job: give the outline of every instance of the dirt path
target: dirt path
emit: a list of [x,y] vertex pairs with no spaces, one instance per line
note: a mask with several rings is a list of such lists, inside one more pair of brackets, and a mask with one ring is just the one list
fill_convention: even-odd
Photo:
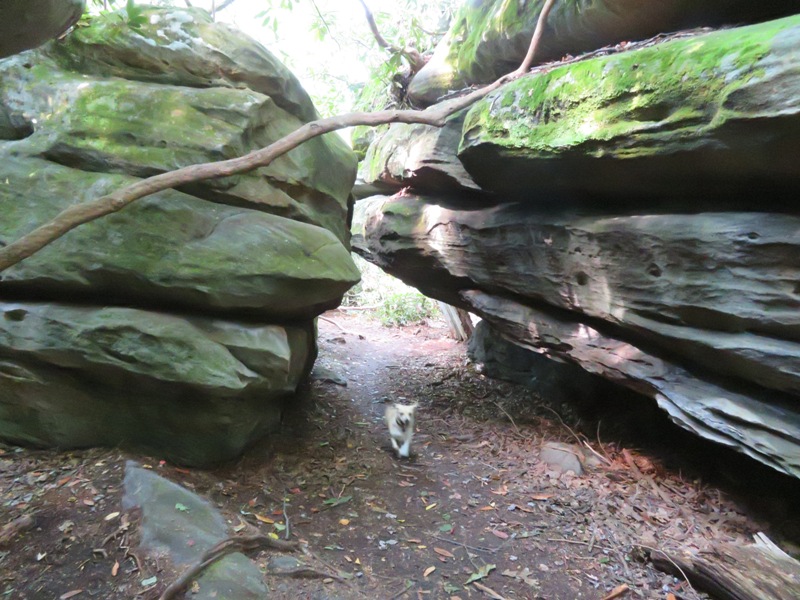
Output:
[[[630,598],[702,598],[684,584],[639,560],[635,544],[657,547],[679,542],[698,546],[719,541],[745,542],[753,531],[768,529],[770,523],[752,521],[726,494],[699,481],[688,481],[651,458],[618,443],[593,443],[585,452],[595,467],[582,477],[550,470],[537,456],[545,442],[578,443],[574,434],[547,409],[533,402],[530,390],[486,379],[465,362],[465,348],[448,339],[442,327],[383,328],[376,322],[334,311],[320,321],[320,356],[316,373],[346,379],[346,386],[316,378],[297,407],[287,413],[283,432],[251,450],[236,463],[213,471],[185,470],[148,458],[103,449],[71,454],[7,449],[2,464],[3,522],[36,511],[36,527],[16,537],[0,556],[0,598],[26,599],[76,598],[154,598],[176,575],[167,565],[135,555],[135,521],[127,531],[120,530],[120,493],[124,460],[132,457],[215,502],[235,527],[285,536],[286,516],[291,538],[305,540],[327,569],[343,573],[344,581],[266,576],[272,599],[516,598],[558,600],[601,599],[619,585],[628,585]],[[386,401],[420,402],[413,458],[400,461],[392,455],[382,416]],[[260,553],[255,559],[266,572],[270,553]],[[154,576],[157,584],[141,586]]]

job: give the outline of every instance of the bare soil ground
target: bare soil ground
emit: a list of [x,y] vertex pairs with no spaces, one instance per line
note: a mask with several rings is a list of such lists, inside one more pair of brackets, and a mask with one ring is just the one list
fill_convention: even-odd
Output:
[[[567,600],[605,598],[615,589],[630,598],[704,598],[679,579],[657,571],[646,561],[647,548],[700,547],[722,541],[748,543],[753,532],[764,531],[791,551],[800,537],[799,486],[738,457],[699,443],[665,423],[640,428],[625,411],[599,415],[613,425],[599,429],[570,407],[552,406],[525,388],[487,379],[465,360],[465,346],[450,340],[438,322],[392,330],[364,317],[333,311],[320,321],[320,366],[345,377],[347,386],[315,379],[286,415],[283,431],[248,451],[240,460],[213,470],[184,469],[158,459],[109,449],[63,452],[5,448],[0,456],[0,525],[29,514],[33,523],[0,542],[0,599],[155,599],[177,575],[174,569],[136,551],[137,516],[123,514],[120,499],[125,460],[132,459],[212,500],[239,532],[271,533],[308,542],[318,572],[338,573],[342,579],[279,577],[267,572],[272,550],[253,555],[275,599],[448,599],[487,598]],[[394,458],[382,419],[386,401],[419,401],[418,429],[410,461]],[[537,459],[540,446],[551,440],[582,446],[595,466],[582,476],[552,470]]]

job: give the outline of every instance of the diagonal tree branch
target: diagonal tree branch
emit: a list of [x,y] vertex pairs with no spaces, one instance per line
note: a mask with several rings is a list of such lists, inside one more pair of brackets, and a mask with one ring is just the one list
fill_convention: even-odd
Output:
[[546,0],[543,5],[525,58],[515,72],[522,75],[528,71],[532,65],[535,54],[539,46],[549,14],[556,0]]
[[[336,130],[358,125],[373,126],[392,123],[425,124],[438,127],[444,126],[449,116],[467,107],[503,85],[517,78],[525,72],[520,68],[485,86],[463,96],[447,100],[424,110],[388,110],[369,113],[357,112],[321,119],[307,123],[288,135],[266,147],[237,158],[216,162],[196,164],[143,179],[95,200],[68,207],[51,220],[4,247],[0,248],[0,273],[27,258],[80,225],[118,211],[138,199],[168,189],[203,180],[234,175],[269,165],[276,159],[308,140]],[[542,29],[548,12],[543,9],[536,27],[537,33]],[[536,45],[532,42],[528,55],[532,58],[539,38],[534,34]],[[555,0],[547,0],[549,6]]]
[[364,0],[359,0],[364,10],[366,18],[374,37],[379,46],[393,53],[400,53],[409,61],[412,73],[416,73],[424,66],[425,62],[423,58],[415,48],[410,47],[400,48],[389,43],[385,39],[381,34],[378,28],[373,14]]

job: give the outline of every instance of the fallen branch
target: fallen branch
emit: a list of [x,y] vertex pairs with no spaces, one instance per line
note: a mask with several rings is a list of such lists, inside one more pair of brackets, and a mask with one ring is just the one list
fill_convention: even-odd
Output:
[[140,198],[162,191],[198,181],[234,175],[267,166],[275,160],[306,141],[337,130],[354,126],[375,126],[392,123],[423,124],[442,128],[450,116],[469,106],[498,88],[522,75],[527,69],[526,64],[537,48],[548,12],[543,7],[526,59],[518,69],[485,86],[463,96],[447,100],[423,110],[387,110],[370,113],[358,112],[315,120],[305,124],[293,132],[265,147],[234,159],[192,165],[141,180],[95,200],[68,207],[51,220],[0,249],[0,273],[27,258],[80,225],[118,211]]
[[293,552],[299,549],[300,545],[298,542],[289,542],[259,535],[228,538],[220,542],[205,552],[197,562],[186,569],[177,580],[167,587],[159,597],[159,600],[169,600],[173,598],[210,565],[228,554],[236,552],[246,552],[268,548],[286,552]]
[[790,558],[786,558],[759,547],[728,544],[720,544],[710,549],[699,551],[680,551],[668,556],[664,551],[640,546],[651,551],[650,558],[657,569],[667,572],[677,571],[696,588],[703,590],[718,600],[795,600],[800,597],[800,562]]

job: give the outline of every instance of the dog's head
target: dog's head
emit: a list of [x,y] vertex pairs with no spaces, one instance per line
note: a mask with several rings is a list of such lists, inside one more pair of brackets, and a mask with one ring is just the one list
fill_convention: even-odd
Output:
[[412,405],[395,404],[394,406],[396,411],[395,418],[395,422],[399,428],[403,431],[413,428],[415,413],[418,404],[416,403]]

